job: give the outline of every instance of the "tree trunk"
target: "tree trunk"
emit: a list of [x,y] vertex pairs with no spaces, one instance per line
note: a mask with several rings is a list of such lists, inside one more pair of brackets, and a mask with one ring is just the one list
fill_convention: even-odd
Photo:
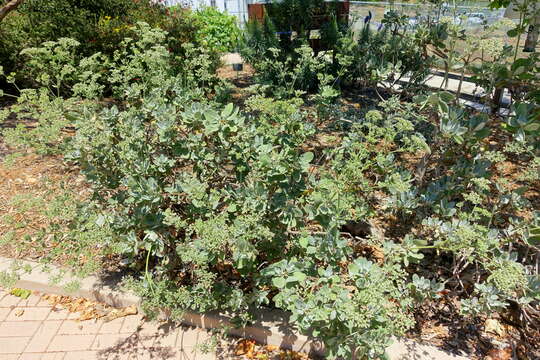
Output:
[[16,9],[24,0],[10,0],[12,1],[8,1],[4,6],[0,7],[0,22],[3,20],[8,13]]

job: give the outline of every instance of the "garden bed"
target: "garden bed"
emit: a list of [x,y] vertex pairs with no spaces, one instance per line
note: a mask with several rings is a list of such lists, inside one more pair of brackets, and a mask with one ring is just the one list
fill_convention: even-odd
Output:
[[[66,250],[66,244],[59,243],[52,234],[39,234],[40,230],[47,229],[56,218],[45,215],[51,202],[65,194],[67,183],[69,189],[83,197],[90,189],[79,174],[78,169],[74,169],[60,156],[42,156],[30,153],[26,154],[16,154],[5,159],[0,169],[3,180],[1,184],[2,202],[5,206],[1,209],[2,233],[4,237],[21,239],[16,242],[4,240],[0,247],[1,255],[16,259],[41,260],[48,259],[54,264],[72,267],[86,263],[84,256],[74,259]],[[407,335],[412,339],[429,343],[451,352],[464,352],[473,358],[483,359],[482,354],[496,354],[492,344],[511,343],[520,336],[518,330],[508,325],[504,325],[497,320],[486,319],[497,324],[496,328],[464,323],[457,311],[460,300],[449,292],[423,316],[423,322]],[[343,140],[345,133],[339,128],[343,126],[342,122],[326,121],[319,124],[316,135],[310,143],[306,144],[305,151],[311,151],[320,156],[328,149],[338,146]],[[370,225],[388,237],[402,237],[408,230],[400,225],[400,219],[396,217],[374,219]],[[363,94],[359,103],[352,95],[339,100],[339,112],[353,114],[373,102]],[[508,161],[502,165],[500,175],[515,181],[523,164],[518,161]],[[357,249],[359,256],[366,256],[379,261],[385,261],[380,247],[368,245],[360,245]],[[536,208],[540,208],[540,197],[538,187],[527,191],[524,195]],[[234,80],[240,83],[240,105],[250,94],[243,93],[244,84],[254,81],[249,75]],[[364,237],[370,234],[371,228],[360,227],[356,234],[353,228],[344,232],[345,238],[352,235]],[[102,257],[96,265],[110,264],[109,270],[115,271],[117,258]],[[495,149],[501,142],[500,135],[485,139]],[[412,156],[405,158],[410,169],[419,161],[419,157]],[[312,114],[314,109],[313,105],[305,105],[303,110]],[[85,256],[92,257],[92,249],[86,248]],[[508,351],[504,347],[500,354]],[[432,271],[439,271],[435,267]]]
[[[407,336],[432,342],[438,346],[475,357],[532,359],[539,356],[540,312],[540,113],[538,85],[538,52],[519,59],[517,50],[493,42],[484,34],[468,34],[455,23],[429,21],[410,32],[404,15],[392,11],[384,15],[384,26],[372,30],[369,17],[356,35],[330,16],[319,33],[325,52],[312,49],[309,45],[309,17],[298,19],[277,3],[280,25],[295,26],[295,36],[277,36],[272,18],[249,24],[243,33],[237,32],[230,18],[208,9],[209,18],[152,6],[163,17],[160,27],[143,21],[114,30],[114,50],[100,43],[103,51],[89,53],[91,45],[63,37],[22,51],[22,75],[29,87],[23,89],[17,76],[1,76],[14,86],[4,94],[18,101],[0,112],[0,118],[8,124],[1,134],[10,152],[2,165],[1,252],[11,257],[36,259],[70,268],[78,274],[119,271],[125,286],[140,296],[142,309],[150,317],[165,313],[173,320],[187,313],[233,313],[230,322],[242,328],[257,321],[257,308],[288,314],[288,328],[323,342],[327,358],[379,359],[393,337]],[[465,107],[454,93],[426,88],[426,78],[434,66],[443,66],[446,76],[455,68],[474,74],[472,82],[486,90],[482,105],[493,107],[493,89],[507,87],[511,101],[510,112],[488,113]],[[219,56],[240,36],[237,46],[246,64],[241,75],[221,66]],[[486,51],[480,63],[470,58],[477,47]],[[525,28],[521,26],[509,33],[518,38]],[[125,20],[104,18],[103,23]]]

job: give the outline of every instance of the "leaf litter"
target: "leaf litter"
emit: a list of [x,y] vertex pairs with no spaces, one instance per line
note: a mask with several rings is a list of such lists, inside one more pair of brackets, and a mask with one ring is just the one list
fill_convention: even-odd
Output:
[[263,345],[257,344],[253,339],[242,339],[237,342],[234,352],[234,355],[245,359],[264,360],[276,359],[277,360],[306,360],[310,359],[307,354],[290,350],[285,350],[273,345]]
[[108,322],[118,318],[137,314],[139,309],[134,305],[118,309],[102,303],[83,298],[75,298],[63,295],[58,295],[46,294],[41,297],[55,308],[59,307],[64,309],[71,313],[79,313],[80,315],[75,321],[97,320],[99,319]]
[[10,294],[21,298],[23,299],[27,299],[31,294],[32,293],[30,290],[19,288],[13,288],[10,292]]

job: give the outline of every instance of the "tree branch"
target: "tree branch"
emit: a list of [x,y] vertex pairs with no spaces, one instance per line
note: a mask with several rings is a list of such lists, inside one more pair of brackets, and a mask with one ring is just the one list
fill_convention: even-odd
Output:
[[24,0],[10,0],[12,1],[8,1],[8,3],[1,7],[0,8],[0,23],[7,15],[7,14],[16,9]]

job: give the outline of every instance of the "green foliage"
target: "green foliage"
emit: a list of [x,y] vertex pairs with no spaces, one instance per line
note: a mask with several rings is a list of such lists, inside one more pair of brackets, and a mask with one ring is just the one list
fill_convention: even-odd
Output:
[[[266,5],[267,12],[262,22],[256,21],[251,21],[247,24],[240,50],[242,55],[256,70],[257,82],[263,85],[262,90],[267,93],[281,98],[294,97],[309,92],[316,92],[326,86],[326,94],[330,91],[329,87],[334,87],[337,79],[344,71],[341,66],[337,66],[335,44],[343,36],[342,26],[338,22],[332,3],[308,0],[293,0],[273,3]],[[333,52],[320,52],[312,50],[310,43],[312,43],[311,32],[315,27],[321,28],[320,40],[323,47]],[[292,31],[297,32],[293,38]],[[318,19],[315,24],[313,19]]]
[[27,299],[32,293],[30,290],[18,288],[15,288],[11,290],[10,294],[21,298],[23,299]]
[[65,150],[65,136],[64,129],[71,123],[68,119],[69,114],[75,107],[75,101],[71,100],[64,101],[60,98],[52,97],[46,88],[42,88],[38,90],[28,89],[22,91],[17,104],[4,112],[7,116],[10,112],[18,113],[20,117],[31,117],[36,123],[29,130],[24,122],[18,123],[16,127],[4,129],[2,133],[5,142],[9,145],[19,150],[33,149],[39,154],[58,154]]
[[276,26],[277,30],[281,32],[288,31],[295,31],[300,37],[304,37],[311,29],[318,29],[325,26],[325,24],[330,23],[337,19],[337,3],[333,2],[326,2],[322,0],[285,0],[279,1],[271,2],[265,6],[268,16]]
[[309,91],[314,91],[318,87],[320,82],[319,77],[323,76],[331,65],[331,59],[323,55],[314,56],[311,48],[307,44],[295,49],[293,53],[288,55],[282,50],[275,48],[268,49],[267,55],[259,61],[253,64],[257,71],[257,85],[261,91],[279,98],[297,97]]
[[268,55],[270,49],[279,47],[277,36],[276,38],[276,29],[271,19],[266,15],[262,23],[255,21],[249,21],[246,25],[246,31],[244,31],[243,47],[240,49],[243,57],[250,63],[254,64]]
[[[262,24],[255,21],[248,24],[244,37],[244,45],[241,51],[243,56],[256,70],[257,82],[266,86],[264,90],[279,97],[289,97],[299,95],[296,91],[328,93],[339,86],[357,86],[373,88],[384,87],[389,89],[405,77],[410,78],[406,88],[414,88],[421,84],[428,74],[432,59],[427,53],[426,48],[431,40],[405,31],[406,27],[400,17],[385,17],[385,27],[377,31],[371,30],[368,21],[358,35],[348,31],[337,21],[336,16],[330,16],[321,26],[318,46],[314,50],[307,44],[312,44],[313,40],[307,29],[311,28],[306,24],[300,25],[285,25],[286,21],[274,15],[266,16]],[[292,29],[298,33],[294,38],[284,30]],[[285,6],[287,1],[271,5],[279,7]],[[298,7],[288,4],[297,11],[303,9],[301,3]],[[304,15],[297,17],[303,21],[310,17]],[[280,30],[278,39],[276,29]],[[290,9],[284,12],[289,15]]]
[[[216,268],[229,263],[247,280],[253,276],[259,254],[264,254],[270,259],[279,254],[274,251],[284,245],[283,230],[299,221],[294,202],[305,190],[309,155],[300,153],[298,141],[286,129],[303,126],[299,118],[292,118],[289,123],[275,127],[267,120],[250,119],[250,123],[230,105],[220,112],[208,105],[196,104],[185,107],[176,103],[179,98],[166,101],[160,92],[145,100],[143,106],[120,111],[114,107],[101,113],[94,121],[83,121],[74,141],[76,159],[89,179],[94,183],[97,197],[110,204],[110,222],[123,236],[123,250],[131,257],[150,251],[153,263],[158,262],[153,272],[157,275],[183,269],[186,285],[180,288],[204,294],[216,292],[213,297],[201,296],[197,309],[201,310],[216,307],[219,299],[236,298],[232,288],[214,288],[222,279]],[[139,134],[145,133],[148,141],[141,147]],[[100,136],[100,144],[96,144],[96,131],[111,136]],[[180,307],[194,308],[190,301]]]
[[[250,306],[270,303],[292,312],[292,318],[302,331],[323,338],[331,356],[347,356],[360,345],[362,354],[374,356],[383,352],[389,334],[401,334],[412,325],[409,315],[405,274],[393,265],[383,267],[358,257],[345,273],[339,264],[352,258],[352,248],[341,238],[339,229],[355,206],[359,217],[366,210],[366,204],[353,196],[354,192],[344,175],[336,179],[333,170],[314,179],[309,171],[315,155],[300,148],[313,132],[293,102],[278,101],[257,97],[248,102],[249,118],[242,114],[230,104],[221,110],[203,103],[186,103],[182,96],[165,97],[174,89],[159,87],[125,110],[114,107],[95,113],[89,113],[79,121],[71,159],[76,160],[95,190],[94,198],[101,202],[105,212],[101,221],[115,230],[122,254],[130,259],[132,266],[145,269],[144,284],[133,285],[149,298],[148,308],[166,306],[178,314],[185,309],[201,311],[229,309],[246,316]],[[325,230],[324,235],[310,235],[311,222],[316,222]],[[370,301],[374,297],[381,300],[375,308]],[[404,126],[396,123],[396,132]],[[269,289],[277,291],[273,296]]]
[[[527,59],[512,68],[512,79],[526,85],[501,129],[499,120],[460,106],[455,95],[444,91],[418,94],[412,102],[393,97],[365,110],[343,112],[337,102],[342,87],[356,83],[376,90],[409,75],[413,87],[421,84],[433,60],[425,51],[428,45],[447,50],[446,66],[452,67],[463,60],[453,46],[457,44],[459,29],[443,23],[408,33],[401,15],[391,12],[384,17],[385,28],[373,32],[367,25],[357,37],[340,30],[336,19],[329,22],[322,39],[330,49],[316,53],[308,44],[309,36],[277,37],[273,20],[248,24],[242,55],[257,69],[256,86],[261,93],[244,100],[242,108],[226,103],[227,85],[215,75],[217,53],[195,43],[174,42],[174,36],[143,22],[129,29],[130,37],[122,36],[114,50],[84,57],[77,51],[81,42],[64,38],[25,50],[27,72],[35,79],[38,90],[24,90],[11,111],[37,121],[30,130],[21,126],[4,132],[6,143],[43,154],[64,154],[66,160],[76,164],[92,188],[93,198],[81,204],[70,195],[60,196],[43,211],[51,217],[54,240],[73,238],[52,251],[50,259],[62,252],[79,255],[100,243],[99,254],[115,251],[136,274],[127,283],[145,298],[144,309],[151,313],[166,308],[177,318],[185,311],[233,311],[239,325],[247,324],[255,315],[252,309],[265,306],[287,310],[293,326],[324,341],[329,358],[380,358],[392,337],[403,335],[449,292],[465,317],[491,316],[493,312],[517,311],[525,326],[539,300],[537,264],[540,215],[535,211],[540,173],[538,146],[538,94],[524,70],[536,67]],[[41,205],[36,199],[18,200],[21,211]],[[309,3],[288,1],[285,5],[305,10]],[[340,126],[321,126],[335,114]],[[11,244],[16,233],[10,231],[0,241]],[[210,46],[216,51],[225,43],[217,40]],[[330,147],[321,140],[331,136],[335,140]],[[479,75],[487,85],[499,81]],[[7,219],[14,229],[26,225]],[[315,105],[316,112],[305,107],[312,99]],[[304,100],[299,97],[309,92],[317,94]],[[505,49],[496,61],[507,57]]]
[[[521,195],[523,191],[506,191],[499,179],[492,179],[486,169],[499,155],[485,153],[478,144],[488,133],[483,131],[486,119],[450,105],[451,96],[444,92],[417,99],[418,103],[403,104],[395,99],[381,103],[381,110],[368,111],[361,121],[353,124],[339,146],[325,153],[326,163],[315,163],[316,155],[301,148],[315,133],[298,108],[299,100],[274,100],[258,96],[246,101],[247,115],[230,105],[223,108],[187,100],[180,89],[157,86],[124,109],[112,108],[87,113],[78,123],[71,158],[77,162],[92,185],[103,210],[100,222],[115,231],[119,251],[143,274],[131,284],[148,299],[148,311],[166,306],[179,317],[183,310],[234,310],[242,321],[249,321],[249,308],[268,304],[291,312],[291,319],[301,331],[323,339],[330,357],[350,357],[352,353],[374,358],[383,353],[391,335],[401,335],[414,324],[412,312],[424,303],[437,300],[447,283],[456,280],[469,266],[481,266],[489,275],[482,281],[477,281],[472,292],[465,287],[459,290],[463,297],[463,312],[470,315],[504,309],[510,300],[525,305],[537,300],[529,285],[529,275],[514,255],[500,251],[510,242],[527,234],[526,220],[515,215],[510,226],[503,214],[531,208]],[[346,223],[376,216],[405,218],[411,229],[403,237],[372,237],[371,241],[383,250],[384,262],[376,262],[356,253],[354,245],[341,232]],[[449,276],[431,280],[415,273],[433,259],[433,251],[446,255],[435,262],[453,259]],[[413,174],[401,159],[420,153],[428,159],[443,159],[438,172]],[[379,193],[377,201],[364,195]],[[497,197],[492,197],[492,187],[497,188]]]
[[407,32],[399,33],[398,29],[402,31],[406,27],[392,19],[387,19],[384,27],[380,30],[373,31],[368,21],[358,35],[343,37],[337,44],[337,61],[343,68],[343,81],[350,84],[358,83],[362,86],[374,88],[381,87],[391,87],[404,77],[410,77],[406,87],[414,88],[421,84],[428,74],[432,62],[431,57],[426,56],[425,47],[428,42],[415,34]]
[[[118,44],[113,54],[109,56],[98,52],[88,57],[82,57],[79,52],[80,43],[73,39],[65,38],[43,43],[40,47],[24,49],[21,53],[27,60],[25,70],[32,78],[35,85],[43,87],[38,91],[42,93],[45,88],[59,101],[60,95],[72,95],[88,99],[96,99],[111,95],[117,99],[134,99],[158,85],[164,80],[188,86],[202,94],[212,94],[218,98],[226,93],[226,85],[215,74],[219,61],[216,54],[204,48],[196,48],[193,44],[187,43],[182,45],[182,55],[178,56],[167,49],[169,35],[164,31],[142,22],[131,28],[132,37],[125,38]],[[13,83],[13,76],[9,76],[8,81]]]
[[25,72],[31,76],[36,84],[43,87],[49,88],[51,92],[58,96],[73,86],[77,79],[77,58],[76,51],[80,44],[75,40],[67,38],[61,38],[56,42],[51,41],[42,43],[40,48],[28,48],[21,51],[21,56],[25,57],[29,60],[25,64]]
[[[87,276],[99,270],[102,265],[101,261],[103,257],[114,252],[115,242],[109,228],[98,223],[99,211],[93,203],[82,201],[80,194],[76,194],[75,190],[67,189],[67,182],[53,183],[45,178],[39,188],[45,191],[33,191],[25,194],[13,196],[8,202],[14,216],[0,215],[0,225],[23,230],[24,236],[13,231],[2,236],[0,244],[9,253],[29,254],[40,254],[39,262],[45,264],[62,262],[64,270],[69,268],[76,276]],[[20,218],[24,219],[20,227],[14,222],[14,218]]]
[[[111,56],[115,51],[119,43],[125,38],[134,36],[133,30],[137,22],[145,22],[155,27],[159,27],[171,34],[166,47],[177,55],[182,55],[182,45],[196,40],[196,34],[199,29],[193,16],[189,12],[182,10],[169,12],[164,5],[148,0],[115,0],[111,1],[105,0],[91,1],[57,0],[46,1],[36,0],[27,0],[15,11],[8,15],[0,25],[0,60],[7,72],[20,71],[25,63],[25,57],[18,56],[21,50],[31,47],[35,48],[46,42],[57,41],[62,38],[70,38],[78,42],[77,57],[87,57],[99,52]],[[20,80],[33,80],[24,73],[19,72]]]
[[196,39],[197,43],[204,45],[210,49],[220,52],[234,51],[240,32],[237,26],[235,16],[223,13],[212,7],[206,7],[195,12],[193,16],[198,25],[198,29],[196,32]]
[[19,278],[16,272],[12,271],[12,272],[5,271],[1,271],[0,274],[0,285],[5,288],[10,288],[16,285],[16,284],[19,279]]
[[[411,318],[406,315],[407,303],[403,296],[404,288],[403,274],[392,267],[381,267],[361,257],[350,263],[345,274],[334,266],[319,266],[305,258],[278,262],[263,270],[265,275],[274,275],[273,283],[280,291],[273,299],[277,306],[292,311],[291,319],[304,332],[323,339],[327,348],[327,355],[331,358],[340,357],[349,358],[353,351],[357,356],[371,358],[384,353],[389,340],[380,338],[380,334],[403,334],[412,324]],[[399,298],[399,302],[390,301]],[[381,300],[375,303],[373,299]]]
[[536,116],[535,111],[537,108],[534,104],[526,103],[516,103],[512,108],[514,115],[508,118],[505,128],[514,134],[516,139],[519,141],[526,141],[526,139],[537,139],[540,135],[540,119]]

